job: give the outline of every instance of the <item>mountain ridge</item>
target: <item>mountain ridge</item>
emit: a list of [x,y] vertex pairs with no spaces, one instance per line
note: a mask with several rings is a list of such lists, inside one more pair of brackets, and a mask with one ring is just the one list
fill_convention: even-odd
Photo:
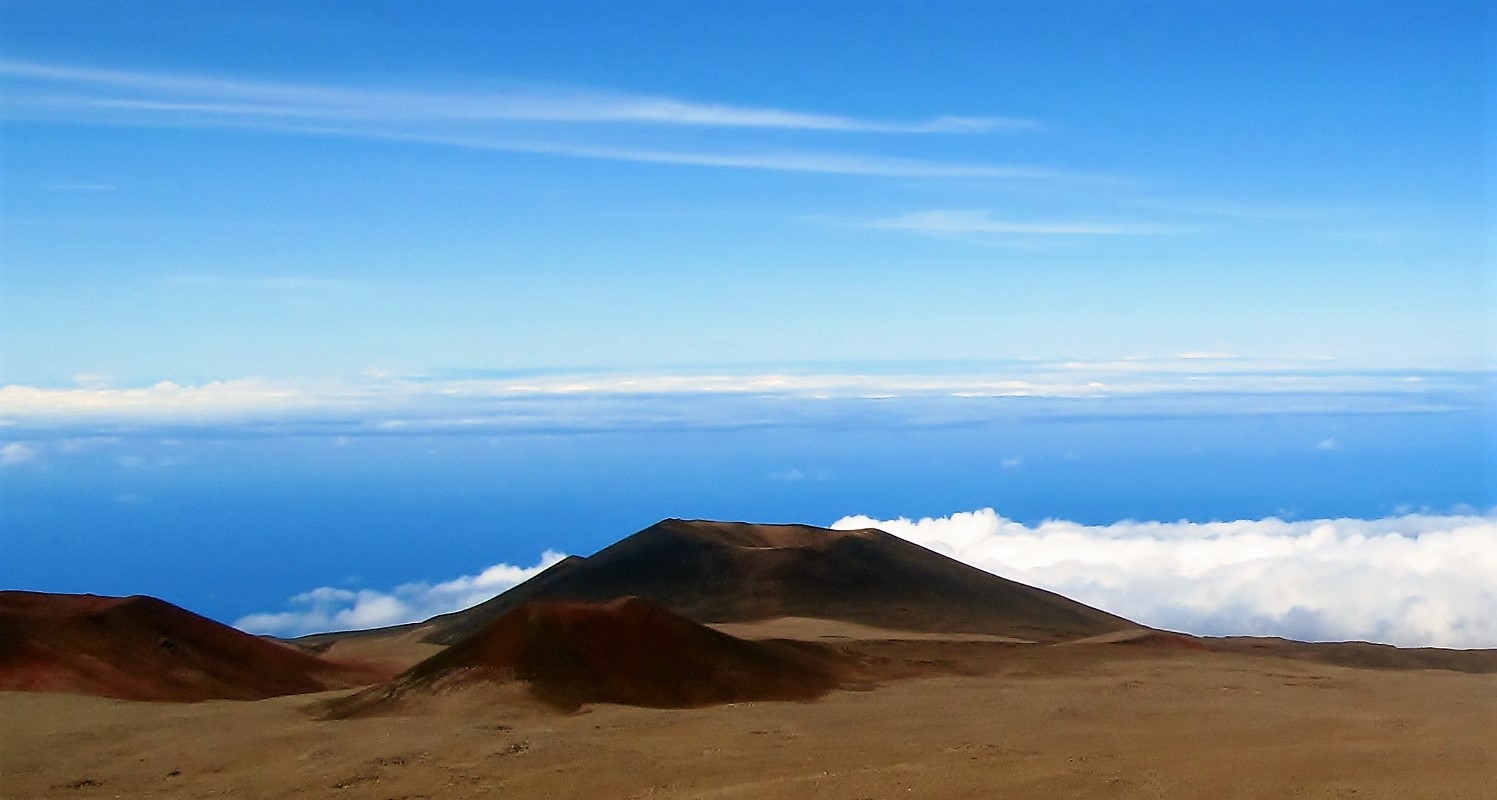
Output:
[[465,610],[442,615],[400,629],[422,631],[422,641],[451,645],[523,602],[534,600],[604,603],[623,596],[641,597],[701,624],[747,622],[790,616],[823,618],[909,631],[996,634],[1046,643],[1144,627],[1053,593],[993,575],[877,529],[837,530],[794,524],[764,524],[673,519],[663,520],[586,557],[572,556],[496,597]]

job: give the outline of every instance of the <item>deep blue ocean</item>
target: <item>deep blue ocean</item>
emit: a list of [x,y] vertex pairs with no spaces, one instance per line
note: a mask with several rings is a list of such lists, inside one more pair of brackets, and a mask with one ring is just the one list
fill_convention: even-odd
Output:
[[1134,520],[1379,517],[1412,511],[1490,510],[1497,502],[1492,417],[1475,411],[1436,413],[1305,414],[1010,418],[923,425],[832,424],[591,432],[442,434],[386,436],[172,434],[114,435],[49,443],[44,457],[0,474],[0,587],[158,596],[222,620],[282,607],[287,597],[320,586],[385,589],[407,582],[447,580],[501,562],[531,566],[545,549],[585,555],[665,517],[828,524],[848,514],[880,518],[934,516],[989,507],[1021,523],[1056,518],[1095,524]]

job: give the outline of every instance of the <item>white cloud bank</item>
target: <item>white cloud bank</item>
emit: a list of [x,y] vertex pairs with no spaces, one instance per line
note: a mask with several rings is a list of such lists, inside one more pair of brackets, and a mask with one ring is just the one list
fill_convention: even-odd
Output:
[[1273,635],[1306,640],[1365,640],[1406,646],[1497,647],[1497,513],[1437,516],[1416,514],[1378,519],[1328,519],[1291,522],[1274,518],[1211,523],[1125,521],[1097,527],[1056,520],[1029,527],[986,509],[939,518],[880,520],[858,515],[839,519],[832,528],[875,527],[1003,577],[1048,589],[1145,624],[1204,635]]
[[[1415,514],[1377,519],[1326,519],[1289,522],[1275,518],[1221,522],[1120,522],[1095,527],[1057,519],[1029,527],[986,509],[938,518],[879,520],[864,516],[843,517],[831,526],[840,529],[875,527],[1003,577],[1047,589],[1148,625],[1205,635],[1266,635],[1313,641],[1364,640],[1406,646],[1497,648],[1497,513],[1446,515]],[[360,629],[419,621],[476,605],[530,578],[565,557],[549,549],[533,567],[498,564],[476,574],[438,583],[407,583],[388,592],[321,587],[290,598],[286,612],[251,614],[234,624],[251,632],[292,636],[321,631]]]
[[294,596],[288,602],[290,611],[252,614],[235,621],[234,626],[253,633],[293,636],[322,631],[363,629],[421,621],[440,614],[461,610],[485,601],[526,580],[563,559],[565,554],[547,550],[533,567],[520,567],[507,564],[494,565],[473,576],[465,576],[434,584],[419,582],[402,585],[389,592],[322,587]]
[[[942,418],[990,418],[992,402],[1027,401],[1034,412],[1041,401],[1084,404],[1071,412],[1117,414],[1429,412],[1488,406],[1494,377],[1492,372],[1360,370],[1316,362],[1279,362],[1188,354],[1170,358],[1139,358],[1108,362],[1012,361],[947,372],[622,373],[535,374],[495,377],[370,375],[360,379],[307,381],[238,379],[187,385],[166,381],[146,386],[113,387],[92,377],[76,386],[0,385],[0,430],[68,436],[108,434],[136,427],[258,426],[283,432],[287,425],[332,434],[567,428],[634,428],[645,422],[683,426],[759,421],[766,424],[786,422],[788,399],[849,402],[892,399],[939,404]],[[929,408],[913,414],[930,418]],[[803,417],[809,404],[797,404]]]

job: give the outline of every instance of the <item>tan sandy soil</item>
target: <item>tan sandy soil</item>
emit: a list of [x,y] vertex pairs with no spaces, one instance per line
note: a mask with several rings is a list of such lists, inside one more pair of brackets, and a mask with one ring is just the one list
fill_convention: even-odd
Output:
[[383,800],[399,798],[1128,798],[1490,798],[1497,773],[1497,675],[1427,670],[1372,670],[1262,656],[1111,644],[1066,647],[908,640],[857,643],[874,657],[956,673],[888,682],[874,691],[836,691],[815,702],[756,702],[683,710],[594,705],[569,715],[546,710],[501,685],[457,689],[414,714],[318,722],[303,710],[312,701],[340,697],[338,692],[246,702],[146,703],[57,694],[0,692],[0,795],[9,798],[161,797],[325,798]]
[[319,655],[325,659],[342,662],[368,665],[392,675],[404,670],[446,649],[442,646],[419,642],[420,634],[416,632],[407,632],[393,636],[360,638],[354,637],[340,639],[317,651]]

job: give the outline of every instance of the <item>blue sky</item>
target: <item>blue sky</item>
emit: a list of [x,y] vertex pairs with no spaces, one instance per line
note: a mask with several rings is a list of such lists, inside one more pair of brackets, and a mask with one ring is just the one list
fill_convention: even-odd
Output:
[[56,386],[84,374],[123,384],[486,368],[618,368],[802,362],[1160,356],[1197,352],[1416,367],[1488,365],[1494,343],[1487,250],[1490,67],[1482,58],[1491,20],[1479,3],[784,3],[734,7],[711,3],[134,3],[4,3],[4,364],[5,381]]
[[[668,515],[828,524],[861,515],[981,565],[1181,629],[1497,646],[1497,628],[1461,609],[1491,608],[1490,570],[1497,568],[1497,287],[1492,279],[1492,11],[1478,2],[783,2],[0,2],[0,585],[56,591],[145,592],[272,633],[402,620],[503,589],[550,553],[587,553]],[[1236,554],[1261,550],[1314,591],[1295,601]],[[1190,595],[1212,575],[1186,556],[1204,540],[1229,594]],[[1018,557],[1033,537],[1054,544],[1059,564]],[[1347,604],[1393,585],[1385,603]]]

